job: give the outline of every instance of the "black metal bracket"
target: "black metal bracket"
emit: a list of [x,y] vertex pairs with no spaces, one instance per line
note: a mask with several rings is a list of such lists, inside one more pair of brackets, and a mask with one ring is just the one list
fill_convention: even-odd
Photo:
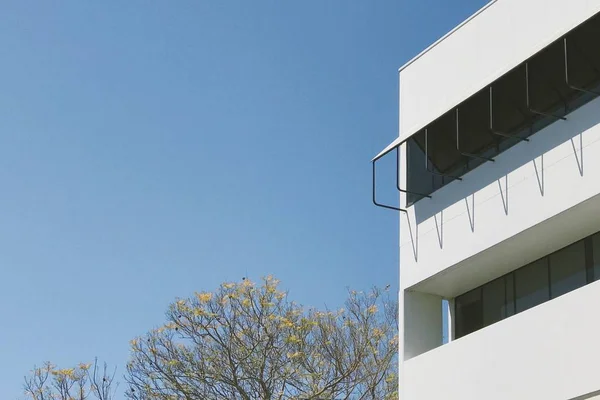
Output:
[[396,187],[398,191],[403,193],[416,195],[421,197],[422,198],[426,197],[427,198],[432,198],[432,196],[430,195],[425,194],[408,190],[400,188],[399,180],[400,158],[400,149],[399,151],[400,146],[399,146],[397,147],[396,148]]
[[[527,61],[525,64],[526,86],[526,101],[529,112],[539,115],[554,118],[558,120],[567,120],[567,118],[562,116],[554,115],[556,114],[547,113],[536,110],[531,107],[530,96],[530,89],[529,68],[529,64]],[[562,95],[561,98],[562,100]]]
[[438,175],[439,176],[452,178],[460,181],[464,180],[460,177],[456,176],[437,172],[429,169],[428,145],[428,130],[426,127],[424,131],[425,139],[425,165],[426,171],[434,175]]
[[489,109],[490,113],[489,118],[489,123],[490,132],[495,135],[507,138],[512,138],[516,139],[520,141],[524,141],[528,142],[531,141],[527,138],[523,138],[516,135],[507,134],[502,132],[500,132],[494,129],[493,122],[493,88],[491,85],[489,88]]
[[[372,161],[372,201],[376,206],[388,209],[399,211],[406,213],[409,212],[405,209],[400,208],[393,206],[387,205],[377,202],[376,197],[376,162],[382,157],[387,154],[395,148],[393,148],[384,154],[377,158]],[[399,148],[401,144],[395,147],[396,153],[396,186],[397,190],[403,193],[417,195],[422,197],[432,198],[432,196],[425,194],[412,191],[400,188],[399,182],[400,158],[400,153]]]
[[571,89],[582,92],[592,94],[596,96],[600,96],[600,93],[590,90],[578,87],[571,84],[569,79],[568,56],[568,48],[567,39],[565,36],[564,41],[564,51],[565,73],[565,77],[566,83]]
[[456,143],[457,149],[461,155],[472,158],[494,162],[496,161],[492,158],[482,156],[464,152],[460,150],[460,137],[459,132],[460,134],[459,123],[459,108],[457,107],[455,111],[456,133]]
[[373,160],[372,163],[372,200],[374,205],[383,208],[397,211],[402,212],[407,214],[409,212],[405,209],[400,208],[393,206],[387,205],[377,202],[376,197],[376,164],[377,160]]

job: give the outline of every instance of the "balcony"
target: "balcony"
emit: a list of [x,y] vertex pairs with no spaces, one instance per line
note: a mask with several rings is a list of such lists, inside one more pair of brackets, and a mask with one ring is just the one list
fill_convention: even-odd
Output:
[[595,282],[550,301],[537,306],[445,345],[404,362],[403,399],[409,400],[432,399],[457,400],[490,400],[523,399],[565,400],[600,392],[597,367],[600,356],[600,344],[597,337],[600,329],[600,313],[596,312],[595,305],[600,304],[600,282]]
[[[480,286],[499,278],[588,236],[600,231],[600,99],[596,99],[572,113],[568,124],[552,124],[536,134],[529,143],[518,144],[497,157],[496,163],[487,163],[466,175],[464,181],[449,185],[438,190],[439,195],[419,202],[409,209],[400,226],[400,281],[404,296],[404,359],[408,361],[441,346],[441,299],[453,299]],[[498,323],[503,324],[517,315]]]

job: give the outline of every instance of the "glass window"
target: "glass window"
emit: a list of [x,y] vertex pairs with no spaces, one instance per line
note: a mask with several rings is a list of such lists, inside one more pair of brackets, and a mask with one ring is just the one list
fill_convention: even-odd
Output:
[[600,233],[596,233],[598,234],[593,235],[592,239],[593,255],[593,266],[594,280],[600,280]]
[[516,312],[519,313],[549,300],[548,257],[544,258],[532,263],[515,271],[516,301]]
[[483,286],[482,298],[483,316],[483,326],[487,326],[506,318],[505,309],[506,298],[505,283],[504,276],[491,282]]
[[540,304],[581,287],[594,280],[600,280],[600,232],[573,244],[468,292],[455,298],[455,334],[458,338]]
[[455,336],[458,338],[482,328],[483,327],[482,314],[482,302],[481,296],[482,290],[479,288],[466,293],[456,298],[455,302],[456,316]]
[[584,242],[580,241],[549,256],[550,270],[551,297],[554,298],[578,288],[586,284],[585,249]]
[[504,310],[505,317],[508,317],[514,315],[516,311],[515,303],[514,282],[514,273],[511,273],[505,276],[506,300]]

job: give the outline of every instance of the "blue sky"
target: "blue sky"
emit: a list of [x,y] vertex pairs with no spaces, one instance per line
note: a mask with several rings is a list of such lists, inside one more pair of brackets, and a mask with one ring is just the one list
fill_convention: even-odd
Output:
[[[345,298],[345,288],[366,289],[372,285],[397,287],[397,214],[371,206],[371,158],[397,135],[397,68],[483,5],[485,0],[322,1],[167,1],[40,2],[4,1],[0,7],[0,282],[0,399],[20,397],[23,377],[32,366],[48,359],[65,367],[97,356],[124,371],[129,339],[161,323],[166,306],[176,297],[214,288],[224,281],[275,274],[296,301],[308,305],[338,307]],[[393,177],[381,195],[393,201]]]

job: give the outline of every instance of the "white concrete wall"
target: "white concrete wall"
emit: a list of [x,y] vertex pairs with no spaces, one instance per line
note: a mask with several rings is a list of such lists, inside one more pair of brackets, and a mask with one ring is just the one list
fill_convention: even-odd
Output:
[[498,0],[410,63],[400,71],[400,138],[412,134],[484,87],[596,13],[600,11],[600,0]]
[[[498,156],[495,163],[487,163],[466,174],[462,182],[454,182],[433,193],[433,199],[422,199],[410,208],[407,216],[401,214],[400,235],[400,315],[401,342],[400,388],[402,400],[539,399],[549,400],[588,399],[600,394],[600,379],[595,367],[600,359],[600,313],[593,312],[595,304],[600,304],[600,282],[589,285],[440,347],[441,341],[441,308],[433,309],[441,296],[451,298],[600,230],[600,98],[568,115],[568,121],[558,121],[531,137],[531,142],[519,144]],[[400,71],[400,137],[406,137],[481,89],[577,25],[600,11],[600,0],[498,0]],[[406,175],[400,175],[401,186],[406,188]],[[404,145],[401,149],[402,161],[407,159]],[[401,204],[405,205],[405,195],[400,195]]]
[[[451,297],[477,286],[586,236],[600,229],[600,196],[596,197],[600,192],[600,98],[569,114],[567,121],[558,121],[532,136],[530,142],[518,144],[498,156],[495,163],[488,162],[465,175],[462,182],[456,181],[433,193],[433,199],[422,199],[409,209],[408,216],[401,215],[400,243],[401,287]],[[405,184],[406,176],[401,176],[401,185]]]
[[442,345],[442,299],[438,296],[416,292],[407,291],[404,295],[404,359],[408,359],[428,351]]
[[533,308],[404,362],[401,400],[490,400],[523,399],[564,400],[576,398],[591,393],[597,394],[600,389],[598,366],[600,358],[600,341],[597,336],[600,329],[600,313],[594,309],[600,302],[600,282],[596,282]]

